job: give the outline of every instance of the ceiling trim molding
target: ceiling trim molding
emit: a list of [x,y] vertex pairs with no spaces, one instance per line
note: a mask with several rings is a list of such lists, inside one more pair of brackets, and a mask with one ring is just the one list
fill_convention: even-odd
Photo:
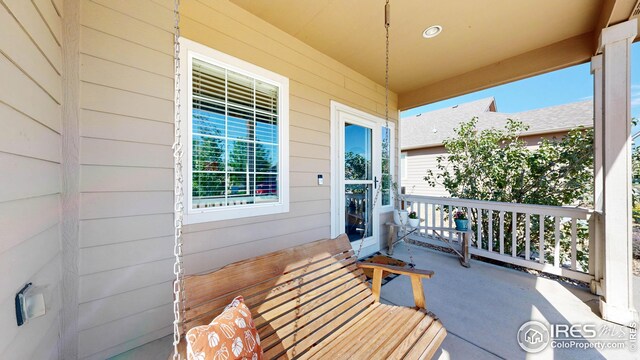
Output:
[[411,91],[399,94],[398,99],[398,106],[400,110],[405,110],[443,100],[511,82],[552,71],[587,62],[593,54],[593,32],[574,37],[506,59],[502,61]]

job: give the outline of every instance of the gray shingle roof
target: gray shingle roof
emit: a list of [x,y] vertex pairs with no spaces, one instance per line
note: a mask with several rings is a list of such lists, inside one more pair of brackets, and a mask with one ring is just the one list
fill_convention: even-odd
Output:
[[503,128],[509,118],[522,121],[529,126],[529,130],[522,134],[543,134],[564,131],[581,126],[588,127],[593,127],[593,104],[591,100],[572,103],[516,113],[496,113],[495,98],[491,97],[455,106],[424,113],[401,119],[401,146],[403,150],[441,145],[444,140],[455,135],[454,130],[462,122],[466,122],[474,116],[478,117],[478,129]]

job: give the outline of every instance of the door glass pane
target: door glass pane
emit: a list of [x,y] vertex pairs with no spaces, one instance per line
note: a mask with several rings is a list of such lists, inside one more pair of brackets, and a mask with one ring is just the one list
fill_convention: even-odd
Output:
[[[372,227],[372,186],[369,184],[358,184],[356,185],[345,185],[345,232],[351,241],[357,241],[362,239],[364,234],[364,238],[372,236],[373,231]],[[365,233],[366,226],[366,235]]]
[[391,204],[391,134],[390,128],[382,126],[382,141],[381,148],[382,152],[381,157],[382,176],[381,191],[381,202],[382,206],[387,206]]
[[345,123],[345,180],[373,180],[372,171],[372,129],[352,124]]

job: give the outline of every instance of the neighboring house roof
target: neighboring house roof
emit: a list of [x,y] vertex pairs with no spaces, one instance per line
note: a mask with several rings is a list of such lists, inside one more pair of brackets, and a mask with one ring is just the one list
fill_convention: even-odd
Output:
[[454,129],[458,128],[460,123],[468,121],[473,117],[478,117],[477,129],[482,130],[492,128],[504,128],[508,119],[520,120],[529,126],[528,130],[521,135],[547,134],[565,131],[581,126],[588,127],[593,127],[593,104],[591,100],[572,103],[516,113],[503,113],[497,112],[495,99],[492,97],[424,113],[401,119],[401,146],[403,150],[437,146],[442,145],[443,140],[455,136]]

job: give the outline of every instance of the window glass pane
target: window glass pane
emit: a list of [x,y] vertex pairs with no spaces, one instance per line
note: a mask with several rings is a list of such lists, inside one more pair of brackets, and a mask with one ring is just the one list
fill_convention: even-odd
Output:
[[256,184],[255,190],[256,198],[256,202],[264,203],[267,202],[278,202],[278,178],[276,174],[255,174]]
[[197,59],[193,59],[192,68],[192,78],[193,96],[194,98],[198,97],[203,98],[206,100],[215,100],[223,102],[225,101],[225,69],[209,64]]
[[224,104],[218,104],[216,103],[203,101],[199,99],[194,98],[193,105],[192,119],[193,125],[193,132],[199,134],[209,135],[221,137],[225,137],[225,108]]
[[249,163],[253,164],[253,144],[243,141],[236,141],[228,140],[228,167],[229,171],[240,172],[244,172],[248,171],[249,167]]
[[382,174],[382,187],[381,192],[382,202],[382,206],[386,206],[391,205],[391,175],[386,174]]
[[228,78],[227,88],[228,94],[228,102],[243,107],[252,109],[254,106],[254,80],[249,77],[229,70],[227,74]]
[[387,206],[391,204],[390,192],[391,190],[391,132],[390,128],[382,127],[381,161],[382,173],[382,185],[381,192],[382,197],[381,202],[382,206]]
[[220,206],[225,204],[225,173],[193,173],[192,192],[192,200],[194,208],[204,208],[216,206]]
[[278,114],[278,89],[276,86],[257,80],[256,83],[256,108],[260,111],[264,111],[273,114]]
[[345,180],[373,180],[371,168],[372,166],[372,129],[357,125],[345,123]]
[[277,173],[278,169],[278,145],[267,145],[258,143],[256,146],[256,172],[270,172]]
[[192,68],[192,111],[191,115],[192,149],[192,200],[193,208],[204,208],[224,206],[239,206],[256,203],[279,202],[278,180],[279,176],[279,120],[278,115],[279,87],[198,59],[193,59]]
[[247,185],[248,177],[246,173],[229,173],[228,190],[228,195],[232,196],[235,195],[243,195],[245,196],[249,194]]
[[[351,241],[361,240],[364,237],[372,236],[373,229],[372,228],[372,186],[369,184],[358,184],[356,185],[345,185],[345,232]],[[367,232],[365,233],[365,228]]]
[[256,113],[256,121],[255,140],[261,142],[272,143],[274,144],[278,142],[278,127],[277,116],[268,114]]
[[224,146],[225,140],[217,138],[207,137],[208,136],[193,135],[193,171],[225,171],[225,150],[224,152],[225,144]]
[[254,140],[253,131],[254,115],[253,111],[249,110],[241,109],[229,106],[228,110],[227,125],[227,137],[233,139],[237,139]]

